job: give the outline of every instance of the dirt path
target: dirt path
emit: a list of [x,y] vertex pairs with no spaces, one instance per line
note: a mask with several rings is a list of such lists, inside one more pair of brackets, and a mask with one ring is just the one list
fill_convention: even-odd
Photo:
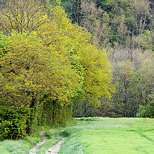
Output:
[[40,134],[43,138],[43,141],[38,143],[39,144],[37,144],[30,150],[29,154],[36,154],[37,150],[44,144],[48,141],[48,139],[45,135],[44,132],[40,132],[42,133]]
[[[58,154],[58,153],[60,150],[61,146],[64,142],[64,138],[62,138],[59,142],[48,149],[45,153],[46,154]],[[38,143],[39,144],[37,144],[30,150],[29,154],[36,154],[39,148],[49,140],[45,135],[43,131],[40,135],[43,137],[43,141]]]
[[46,154],[58,154],[60,150],[61,146],[64,142],[64,138],[62,138],[59,142],[48,149],[45,153]]

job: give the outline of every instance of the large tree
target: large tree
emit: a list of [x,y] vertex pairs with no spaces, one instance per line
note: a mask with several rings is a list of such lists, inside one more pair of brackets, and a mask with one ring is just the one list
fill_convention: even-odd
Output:
[[38,93],[43,93],[48,94],[51,99],[57,102],[70,104],[73,98],[77,98],[79,94],[84,96],[82,97],[92,102],[97,102],[100,97],[109,97],[112,88],[110,88],[111,76],[111,71],[107,56],[104,51],[99,50],[90,44],[90,34],[85,29],[71,23],[61,6],[57,5],[49,5],[49,3],[43,4],[35,0],[18,0],[16,1],[7,1],[4,8],[1,11],[0,15],[3,19],[1,23],[1,29],[5,33],[9,34],[8,38],[10,43],[11,49],[1,59],[0,66],[1,64],[1,96],[7,96],[11,99],[4,98],[5,101],[13,102],[17,105],[30,103],[33,96]]

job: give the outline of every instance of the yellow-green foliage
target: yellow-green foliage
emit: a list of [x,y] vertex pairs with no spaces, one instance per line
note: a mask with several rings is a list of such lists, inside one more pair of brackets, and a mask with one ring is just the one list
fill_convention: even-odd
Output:
[[97,102],[98,98],[110,96],[110,88],[111,72],[106,53],[97,49],[97,48],[89,43],[90,39],[90,34],[84,29],[76,25],[71,24],[64,11],[60,6],[52,6],[50,9],[52,16],[47,18],[48,22],[40,25],[36,31],[31,32],[27,31],[20,33],[14,31],[10,34],[9,39],[12,46],[12,51],[2,58],[0,64],[2,68],[1,73],[4,78],[2,89],[6,96],[11,94],[17,104],[26,103],[30,102],[31,98],[31,94],[44,92],[50,94],[51,100],[57,100],[64,103],[69,102],[75,96],[80,92],[85,93],[86,98],[94,104]]
[[6,53],[9,49],[10,42],[9,41],[7,37],[8,36],[3,35],[2,31],[1,33],[0,31],[0,59],[5,53],[6,55]]
[[3,9],[0,13],[1,20],[0,31],[2,30],[3,31],[7,33],[12,31],[12,29],[13,29],[19,32],[23,32],[26,30],[24,29],[31,31],[35,30],[41,25],[47,21],[46,9],[48,9],[42,4],[41,4],[39,0],[8,0],[6,1],[5,1]]
[[[7,53],[0,60],[0,94],[3,104],[7,104],[15,106],[20,106],[35,107],[36,111],[39,105],[43,100],[46,95],[52,104],[56,103],[56,112],[58,112],[57,108],[59,105],[59,113],[62,114],[53,113],[54,108],[49,115],[55,115],[57,121],[59,116],[64,117],[63,110],[71,110],[71,103],[74,98],[83,98],[95,105],[99,105],[99,98],[105,98],[110,97],[111,88],[110,84],[111,80],[111,71],[107,56],[105,52],[97,49],[97,48],[89,43],[91,38],[90,34],[85,29],[71,23],[61,6],[57,5],[51,6],[47,5],[45,10],[39,10],[39,6],[43,5],[32,0],[34,6],[34,10],[38,8],[38,13],[33,16],[34,23],[28,24],[27,18],[23,14],[24,22],[28,27],[21,25],[17,22],[13,22],[13,26],[8,28],[11,28],[11,32],[8,37],[9,42],[11,47]],[[15,10],[20,14],[23,6],[25,9],[25,14],[27,13],[30,3],[26,4],[27,8],[21,4],[25,0],[21,0],[17,4],[20,6],[19,10]],[[11,24],[13,18],[12,16],[13,12],[7,12],[7,15],[11,18],[6,18],[6,24]],[[34,28],[32,24],[36,24],[38,16],[41,24]],[[39,94],[44,95],[41,99],[37,98]],[[9,0],[9,4],[12,6],[17,3],[11,3]],[[40,107],[45,115],[43,106]],[[7,11],[7,5],[3,12]],[[0,14],[0,17],[4,17],[5,15]],[[10,29],[7,30],[8,33]],[[4,32],[6,32],[5,28]]]
[[[77,85],[76,79],[76,75],[72,68],[68,58],[65,54],[65,50],[60,50],[58,45],[45,46],[42,41],[35,32],[31,33],[24,33],[20,34],[20,33],[13,32],[10,37],[12,45],[12,51],[10,52],[2,58],[0,63],[2,68],[1,72],[5,79],[3,88],[3,92],[14,93],[15,97],[18,95],[22,95],[27,92],[31,93],[38,92],[44,92],[49,93],[53,100],[59,99],[57,100],[68,101],[69,96],[71,98],[75,89]],[[25,98],[27,100],[27,94]]]
[[86,97],[90,103],[91,103],[94,105],[99,105],[99,99],[103,97],[103,98],[107,98],[111,96],[110,93],[112,91],[111,84],[111,71],[109,63],[107,58],[107,54],[103,51],[99,50],[94,46],[90,44],[85,44],[81,49],[81,53],[80,51],[79,55],[81,59],[81,62],[83,66],[85,71],[84,74],[84,87],[86,95]]

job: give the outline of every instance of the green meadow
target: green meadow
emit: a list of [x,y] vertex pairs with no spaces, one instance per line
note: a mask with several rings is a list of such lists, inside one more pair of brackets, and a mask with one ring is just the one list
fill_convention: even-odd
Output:
[[[45,133],[49,139],[37,152],[37,154],[44,154],[47,149],[57,142],[63,137],[65,137],[65,143],[61,147],[60,154],[154,154],[154,119],[146,118],[76,118],[74,124],[64,128],[44,128]],[[33,136],[29,136],[22,140],[5,140],[0,142],[0,154],[28,154],[30,149],[38,142],[42,140],[39,135],[40,129]]]
[[154,119],[150,119],[128,118],[79,118],[81,119],[77,119],[77,125],[72,126],[64,131],[71,135],[68,137],[66,142],[63,145],[61,149],[60,154],[153,154],[154,152]]

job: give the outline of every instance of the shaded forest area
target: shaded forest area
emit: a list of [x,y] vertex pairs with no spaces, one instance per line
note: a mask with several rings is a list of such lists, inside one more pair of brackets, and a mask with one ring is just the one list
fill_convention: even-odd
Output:
[[[154,49],[154,0],[63,0],[63,5],[72,21],[85,28],[92,34],[92,38],[91,42],[98,47],[106,50],[109,58],[113,73],[113,83],[115,86],[115,93],[112,94],[112,98],[107,100],[101,99],[101,106],[96,109],[89,105],[85,103],[81,105],[75,102],[74,116],[102,116],[125,117],[135,117],[138,112],[138,116],[143,116],[154,117],[154,59],[153,55]],[[77,112],[77,108],[79,109]]]
[[0,131],[3,132],[0,139],[10,138],[14,139],[21,138],[34,132],[37,127],[47,125],[56,126],[65,125],[72,120],[72,114],[74,117],[91,116],[130,117],[154,117],[154,20],[154,2],[149,0],[61,0],[24,0],[4,0],[0,2],[0,118]]

